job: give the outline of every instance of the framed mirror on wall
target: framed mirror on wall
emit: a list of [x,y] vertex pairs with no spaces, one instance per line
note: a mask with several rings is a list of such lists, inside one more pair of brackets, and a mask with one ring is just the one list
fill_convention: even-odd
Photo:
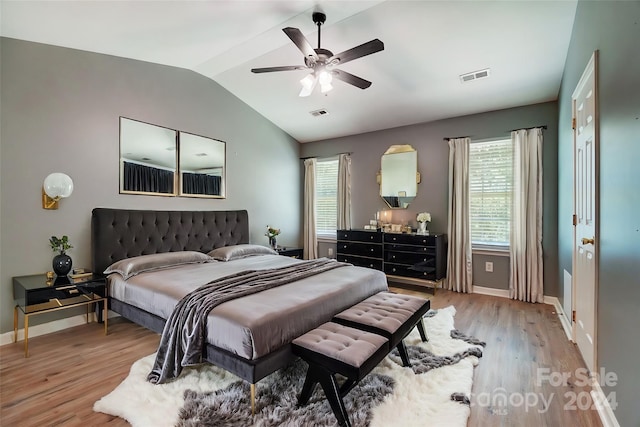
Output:
[[120,194],[131,194],[217,198],[225,198],[226,156],[226,142],[172,129],[120,116]]
[[410,145],[393,145],[385,152],[381,158],[381,169],[378,175],[378,182],[380,185],[380,195],[390,208],[407,209],[416,196],[417,192],[417,185],[420,181],[420,175],[417,169],[417,151]]
[[176,188],[177,152],[177,131],[167,128],[139,121],[121,117],[120,122],[120,193],[127,194],[148,194],[168,196],[173,196],[177,194]]
[[192,197],[202,197],[225,198],[225,162],[226,146],[225,142],[184,132],[179,132],[179,157],[180,195]]

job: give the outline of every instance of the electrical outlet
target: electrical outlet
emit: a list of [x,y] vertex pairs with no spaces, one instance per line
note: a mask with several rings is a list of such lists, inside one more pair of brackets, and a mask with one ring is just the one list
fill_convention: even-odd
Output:
[[493,272],[493,262],[485,262],[485,271],[488,272]]
[[329,257],[333,256],[334,252],[333,248],[328,248],[328,256],[331,256]]

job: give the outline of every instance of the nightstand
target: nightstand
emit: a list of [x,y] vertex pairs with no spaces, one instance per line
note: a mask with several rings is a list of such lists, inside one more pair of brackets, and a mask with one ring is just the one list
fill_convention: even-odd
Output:
[[76,279],[72,279],[64,276],[48,280],[45,274],[13,277],[13,288],[16,305],[14,309],[14,342],[17,342],[18,320],[18,310],[24,314],[24,335],[25,357],[28,357],[28,328],[30,316],[85,305],[87,306],[87,324],[89,321],[89,308],[93,303],[103,303],[103,317],[105,336],[108,330],[107,319],[107,289],[105,276],[99,275],[93,275]]
[[278,248],[277,251],[279,255],[281,255],[288,256],[293,258],[302,259],[303,257],[303,249],[301,248]]

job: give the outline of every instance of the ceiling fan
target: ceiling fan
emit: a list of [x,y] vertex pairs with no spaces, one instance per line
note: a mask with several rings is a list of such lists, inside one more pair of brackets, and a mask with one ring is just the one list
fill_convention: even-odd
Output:
[[317,84],[320,84],[322,93],[328,92],[333,88],[331,84],[333,77],[360,88],[365,89],[371,86],[371,82],[349,73],[335,68],[337,66],[356,59],[384,50],[384,44],[378,38],[335,55],[330,51],[320,47],[321,34],[320,29],[326,20],[326,14],[319,12],[314,12],[312,16],[313,21],[318,27],[318,48],[314,49],[299,29],[291,27],[283,28],[285,33],[304,55],[304,66],[284,66],[250,69],[254,73],[261,73],[311,69],[311,73],[301,80],[302,88],[299,97],[309,96]]

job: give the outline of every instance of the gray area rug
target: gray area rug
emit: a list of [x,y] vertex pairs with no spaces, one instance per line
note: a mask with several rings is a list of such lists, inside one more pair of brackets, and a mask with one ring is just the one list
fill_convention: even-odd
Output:
[[[178,426],[183,427],[210,426],[231,427],[257,426],[255,427],[298,426],[328,427],[337,425],[335,417],[321,387],[317,385],[313,396],[308,404],[303,407],[297,407],[298,394],[302,388],[308,364],[299,359],[287,368],[275,373],[258,383],[257,388],[258,399],[255,418],[252,418],[250,408],[250,387],[247,382],[239,381],[224,389],[208,393],[199,393],[189,390],[185,392],[185,404],[179,414]],[[391,377],[372,372],[344,397],[344,402],[353,427],[368,427],[371,417],[371,409],[383,401],[385,397],[393,392],[394,381]],[[407,345],[407,351],[412,364],[411,368],[417,376],[441,367],[453,365],[469,356],[482,357],[481,347],[471,347],[463,351],[451,355],[439,356],[418,345]],[[464,334],[456,330],[452,330],[450,336],[477,346],[485,346],[484,342]],[[469,398],[463,393],[452,393],[451,400],[469,405]],[[396,348],[387,357],[399,366],[403,365]],[[436,311],[430,311],[426,317],[433,317]]]

